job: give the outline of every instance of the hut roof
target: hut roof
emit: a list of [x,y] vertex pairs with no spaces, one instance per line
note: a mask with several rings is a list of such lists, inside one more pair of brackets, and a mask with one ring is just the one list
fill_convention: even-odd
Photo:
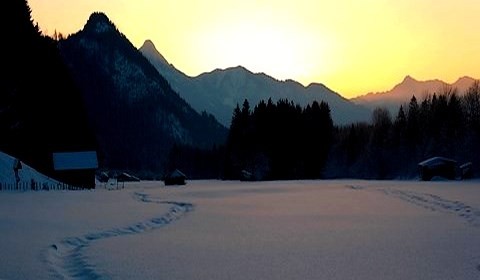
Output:
[[427,166],[432,167],[447,164],[445,163],[454,164],[457,162],[455,160],[444,157],[433,157],[419,163],[418,165],[421,166]]
[[186,178],[186,175],[179,170],[177,169],[176,169],[168,176],[171,178]]
[[125,172],[123,172],[117,176],[117,180],[122,181],[139,181],[141,180],[137,177],[132,175]]
[[81,152],[67,152],[53,153],[53,160],[54,170],[64,170],[85,169],[94,169],[98,167],[97,155],[95,151],[83,151]]

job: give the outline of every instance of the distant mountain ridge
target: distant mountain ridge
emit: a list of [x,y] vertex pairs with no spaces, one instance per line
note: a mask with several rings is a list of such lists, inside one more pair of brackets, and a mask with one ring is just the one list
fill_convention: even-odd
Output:
[[82,90],[87,107],[90,121],[93,125],[99,141],[103,166],[109,168],[149,171],[159,175],[163,171],[171,147],[175,144],[188,145],[194,147],[207,148],[224,143],[227,131],[213,116],[206,114],[199,114],[172,89],[169,84],[148,61],[128,40],[103,13],[93,13],[82,30],[70,36],[60,44],[61,51]]
[[417,99],[423,99],[426,94],[441,93],[445,87],[457,88],[458,94],[463,95],[466,91],[476,80],[467,76],[459,78],[456,82],[449,84],[443,81],[437,79],[424,81],[418,81],[410,76],[406,76],[403,81],[392,88],[391,90],[384,92],[370,93],[350,99],[357,104],[361,104],[370,108],[381,107],[386,107],[392,109],[397,109],[402,104],[409,101],[414,94]]
[[311,103],[315,100],[319,102],[323,100],[329,104],[333,120],[337,124],[345,124],[358,121],[368,121],[370,117],[370,110],[355,104],[334,92],[322,84],[312,84],[306,87],[293,80],[279,81],[263,73],[254,73],[241,66],[224,69],[216,69],[210,72],[201,74],[195,77],[189,77],[173,66],[163,57],[150,40],[146,40],[139,50],[169,82],[176,91],[199,112],[205,111],[211,113],[223,124],[228,127],[230,123],[234,107],[238,104],[242,104],[244,99],[248,99],[252,106],[256,105],[260,100],[267,100],[271,98],[274,102],[280,99],[287,99],[304,106]]

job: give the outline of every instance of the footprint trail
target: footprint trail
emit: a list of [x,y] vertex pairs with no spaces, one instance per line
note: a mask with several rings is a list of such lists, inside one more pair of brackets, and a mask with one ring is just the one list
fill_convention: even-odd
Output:
[[49,269],[50,274],[53,279],[110,279],[107,275],[98,271],[93,264],[90,263],[83,253],[85,249],[92,245],[93,242],[114,237],[138,234],[161,228],[178,220],[194,209],[193,204],[183,202],[163,201],[143,193],[134,192],[133,198],[144,203],[153,203],[170,205],[169,210],[161,216],[126,226],[102,231],[94,232],[75,237],[71,237],[65,238],[47,248],[44,257]]
[[475,208],[464,203],[459,201],[449,200],[433,194],[393,189],[394,190],[385,189],[381,191],[383,191],[386,195],[390,195],[416,205],[432,211],[438,211],[440,212],[454,215],[466,221],[470,225],[476,227],[480,227],[480,209]]

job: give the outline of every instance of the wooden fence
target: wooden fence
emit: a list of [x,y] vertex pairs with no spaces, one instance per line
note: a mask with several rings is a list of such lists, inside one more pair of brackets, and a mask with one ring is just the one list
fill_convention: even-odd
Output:
[[42,183],[34,181],[26,182],[28,181],[21,181],[17,183],[13,182],[0,182],[0,191],[24,192],[25,191],[55,191],[78,190],[84,190],[89,188],[84,188],[67,184],[61,183],[45,183],[47,182]]

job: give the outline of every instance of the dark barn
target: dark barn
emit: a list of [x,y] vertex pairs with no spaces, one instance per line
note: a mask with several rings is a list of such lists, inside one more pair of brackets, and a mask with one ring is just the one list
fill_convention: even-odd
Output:
[[452,180],[455,179],[456,171],[456,162],[455,160],[443,157],[433,157],[424,161],[423,161],[418,164],[419,167],[420,177],[423,181],[430,181],[432,178],[437,176]]
[[474,174],[473,173],[473,166],[472,162],[466,162],[460,166],[461,178],[462,180],[466,179],[470,179],[473,178]]
[[167,185],[185,185],[186,183],[186,175],[177,169],[171,173],[166,175],[164,179],[164,184]]
[[89,189],[95,188],[95,172],[98,167],[97,155],[95,151],[84,151],[80,152],[65,152],[53,153],[53,162],[55,175],[56,179],[64,183],[77,187]]
[[139,178],[135,176],[125,172],[123,172],[117,175],[117,180],[120,182],[139,182],[140,180]]

